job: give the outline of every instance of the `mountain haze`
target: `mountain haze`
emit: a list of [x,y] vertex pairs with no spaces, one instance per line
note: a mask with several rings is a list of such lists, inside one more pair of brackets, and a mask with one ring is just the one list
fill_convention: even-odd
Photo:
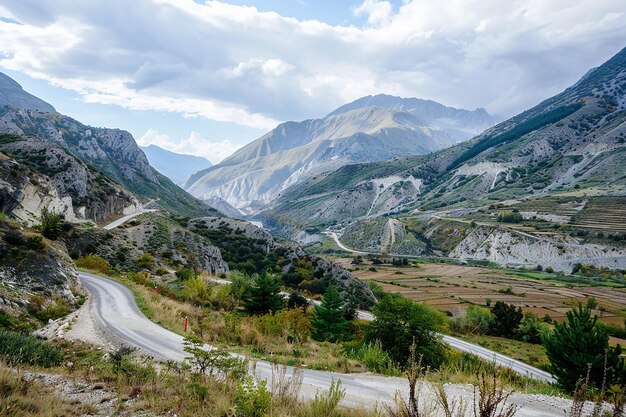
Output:
[[20,84],[5,74],[0,73],[0,106],[11,106],[17,108],[32,110],[47,113],[54,113],[56,112],[53,106],[38,98],[23,90]]
[[212,166],[211,162],[202,157],[172,152],[164,149],[155,145],[150,145],[145,147],[140,147],[148,159],[151,166],[177,184],[184,180],[192,174]]
[[[415,198],[402,202],[410,206],[430,209],[457,205],[461,206],[533,196],[538,196],[584,189],[595,194],[621,194],[625,193],[626,175],[621,168],[626,162],[626,48],[604,64],[585,75],[581,80],[563,92],[514,117],[487,130],[473,139],[430,155],[409,157],[374,163],[346,166],[334,172],[318,175],[285,191],[276,203],[274,211],[284,213],[301,206],[293,203],[298,200],[311,199],[297,215],[303,219],[330,219],[331,215],[323,215],[324,211],[336,204],[340,205],[343,197],[360,191],[368,184],[389,178],[421,184]],[[345,218],[366,215],[370,205],[365,204],[366,209],[355,209],[344,214]],[[364,199],[377,197],[377,191],[365,192]]]
[[[257,211],[270,202],[285,189],[315,174],[336,169],[347,164],[385,160],[397,156],[425,154],[451,146],[457,141],[434,122],[445,119],[447,123],[466,128],[473,112],[448,108],[433,102],[418,102],[422,107],[413,105],[409,99],[387,96],[377,96],[363,99],[338,109],[324,118],[284,123],[262,137],[239,150],[219,164],[192,176],[181,185],[191,193],[201,199],[218,197],[240,210],[250,213]],[[475,118],[487,126],[492,118],[479,110]],[[426,118],[421,117],[420,111],[423,107]],[[472,121],[472,128],[480,125]]]

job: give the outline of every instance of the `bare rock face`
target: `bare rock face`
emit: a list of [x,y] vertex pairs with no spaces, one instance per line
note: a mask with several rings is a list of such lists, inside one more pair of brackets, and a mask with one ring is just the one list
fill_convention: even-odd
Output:
[[20,313],[30,308],[35,297],[42,301],[42,307],[55,304],[57,299],[69,306],[73,306],[77,303],[73,293],[79,286],[78,275],[73,262],[68,255],[65,246],[59,242],[52,242],[44,240],[36,241],[38,235],[22,232],[17,226],[0,220],[0,309],[10,310],[14,313]]
[[37,223],[42,209],[46,208],[50,211],[60,214],[68,221],[75,222],[88,220],[97,221],[106,219],[123,212],[125,208],[140,205],[136,197],[97,171],[91,169],[80,160],[55,144],[37,139],[6,135],[0,135],[0,150],[3,154],[0,164],[0,188],[4,197],[0,197],[0,204],[4,212],[11,214],[18,219],[31,224]]
[[582,244],[575,240],[564,235],[560,236],[535,236],[510,230],[502,230],[496,227],[480,226],[471,231],[457,246],[450,254],[451,257],[466,259],[482,259],[504,265],[516,265],[552,267],[556,271],[570,273],[575,264],[582,263],[613,269],[626,269],[626,250],[594,244]]

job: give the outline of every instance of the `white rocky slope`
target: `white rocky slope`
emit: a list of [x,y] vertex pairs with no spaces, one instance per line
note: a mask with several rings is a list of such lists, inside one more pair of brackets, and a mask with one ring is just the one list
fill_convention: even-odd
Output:
[[192,176],[181,185],[194,196],[204,199],[219,197],[238,209],[252,214],[269,203],[283,190],[315,174],[336,169],[345,165],[362,162],[374,162],[399,156],[429,153],[453,145],[456,141],[450,137],[445,130],[415,114],[395,109],[356,105],[352,108],[334,112],[322,119],[307,120],[299,123],[288,121],[237,152],[219,164]]
[[552,267],[556,271],[570,273],[574,265],[578,263],[587,263],[598,267],[602,266],[615,270],[626,269],[626,251],[622,249],[594,244],[582,244],[567,235],[537,236],[522,232],[486,226],[475,228],[459,243],[449,255],[450,257],[464,259],[484,259],[503,265],[516,265]]

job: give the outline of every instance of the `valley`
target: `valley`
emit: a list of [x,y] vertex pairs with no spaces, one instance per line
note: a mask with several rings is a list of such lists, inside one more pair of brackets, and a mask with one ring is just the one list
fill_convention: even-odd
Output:
[[[116,414],[141,417],[215,415],[258,417],[465,416],[467,410],[451,413],[456,404],[470,404],[475,415],[529,416],[600,415],[622,416],[626,400],[626,199],[626,48],[561,92],[510,118],[491,115],[482,107],[467,111],[428,100],[380,94],[361,97],[316,118],[281,123],[256,140],[238,148],[225,139],[219,146],[237,149],[215,166],[203,158],[171,152],[155,145],[142,148],[129,131],[83,124],[29,93],[5,73],[0,76],[0,387],[10,387],[11,406],[0,397],[0,415],[14,416],[31,407],[33,417],[48,417],[36,401],[24,399],[32,389],[68,416]],[[31,374],[44,381],[63,380],[62,385],[89,384],[92,400],[68,409],[68,394],[49,384],[30,383]],[[175,143],[168,135],[150,131],[165,147]],[[199,133],[176,143],[194,148]],[[106,400],[95,393],[94,381],[112,397]],[[416,404],[429,401],[432,409],[418,412]],[[493,400],[492,412],[478,409]]]

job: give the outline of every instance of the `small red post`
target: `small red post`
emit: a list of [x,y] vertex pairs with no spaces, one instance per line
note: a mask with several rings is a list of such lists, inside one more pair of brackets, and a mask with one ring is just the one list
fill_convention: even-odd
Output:
[[185,316],[184,321],[184,331],[187,332],[188,328],[188,316]]
[[155,295],[158,296],[159,294],[159,290],[157,286],[154,287],[155,291]]

